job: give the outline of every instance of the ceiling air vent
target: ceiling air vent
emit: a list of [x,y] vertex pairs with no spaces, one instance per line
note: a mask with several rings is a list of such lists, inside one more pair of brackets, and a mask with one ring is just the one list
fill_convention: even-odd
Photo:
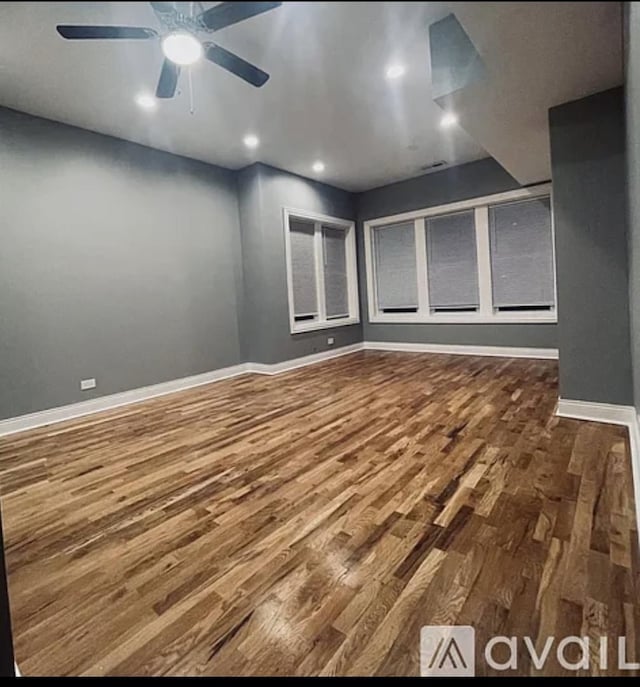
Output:
[[425,165],[420,168],[423,171],[430,171],[448,165],[447,161],[443,160],[439,160],[439,161]]

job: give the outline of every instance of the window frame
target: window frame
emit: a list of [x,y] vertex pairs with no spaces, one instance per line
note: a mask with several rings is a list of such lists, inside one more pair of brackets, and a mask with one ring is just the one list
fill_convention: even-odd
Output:
[[[285,238],[285,257],[290,333],[295,334],[326,329],[331,329],[360,323],[356,249],[355,222],[353,221],[289,207],[283,207],[283,227]],[[318,307],[318,319],[309,321],[295,321],[295,315],[292,270],[292,256],[290,234],[290,218],[314,224],[314,252],[316,279],[316,295]],[[326,297],[324,285],[324,251],[322,225],[345,231],[345,256],[346,260],[348,317],[338,318],[326,318]]]
[[[363,223],[364,233],[365,262],[367,293],[368,319],[369,323],[428,323],[437,324],[522,323],[557,323],[557,286],[552,184],[545,183],[521,189],[510,191],[368,220]],[[549,197],[551,204],[551,226],[553,287],[555,306],[549,311],[526,310],[511,312],[494,311],[490,249],[489,206],[521,200],[530,200],[541,197]],[[480,308],[475,312],[443,313],[431,313],[429,298],[426,235],[426,220],[438,216],[451,214],[465,210],[474,210]],[[401,223],[414,221],[417,270],[418,311],[414,313],[384,313],[378,310],[376,289],[375,258],[373,248],[373,230],[377,227]]]

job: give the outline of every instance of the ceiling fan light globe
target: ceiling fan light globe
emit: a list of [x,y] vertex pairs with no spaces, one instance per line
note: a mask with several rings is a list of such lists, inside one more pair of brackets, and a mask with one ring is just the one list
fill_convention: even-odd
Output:
[[177,31],[169,34],[162,39],[162,49],[165,57],[180,66],[189,66],[200,60],[203,54],[203,47],[199,40],[193,35],[184,31]]

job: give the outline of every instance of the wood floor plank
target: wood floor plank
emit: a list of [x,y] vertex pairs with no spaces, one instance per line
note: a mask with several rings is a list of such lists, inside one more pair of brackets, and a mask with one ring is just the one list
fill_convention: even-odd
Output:
[[[419,675],[419,628],[429,624],[472,624],[480,646],[495,633],[529,637],[539,651],[551,635],[609,636],[611,652],[620,634],[628,639],[630,660],[640,655],[640,567],[628,439],[625,428],[556,418],[557,362],[365,351],[272,377],[249,375],[0,439],[0,489],[16,655],[23,675]],[[521,645],[517,674],[569,674],[553,659],[539,672]],[[611,653],[608,671],[593,660],[592,674],[617,674],[616,657]],[[479,662],[478,674],[501,674]]]

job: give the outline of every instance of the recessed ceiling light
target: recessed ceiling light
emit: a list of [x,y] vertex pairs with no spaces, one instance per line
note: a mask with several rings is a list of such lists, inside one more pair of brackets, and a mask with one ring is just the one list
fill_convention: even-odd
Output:
[[165,56],[174,63],[183,66],[188,66],[193,64],[199,60],[202,56],[203,50],[202,45],[198,39],[193,35],[184,31],[175,31],[164,37],[162,41],[162,49]]
[[455,126],[458,122],[458,117],[455,113],[451,112],[446,112],[442,117],[440,121],[440,126],[443,128],[449,128]]
[[405,66],[401,64],[393,64],[387,67],[386,74],[387,79],[393,80],[399,78],[405,74],[406,70]]
[[325,170],[325,166],[323,162],[319,161],[315,161],[312,166],[312,170],[316,173],[321,173]]
[[153,96],[147,93],[141,93],[136,96],[135,101],[137,105],[143,109],[148,110],[154,110],[157,106],[157,99]]
[[245,146],[251,149],[257,148],[259,144],[259,140],[257,136],[252,134],[249,134],[244,137],[243,142]]

